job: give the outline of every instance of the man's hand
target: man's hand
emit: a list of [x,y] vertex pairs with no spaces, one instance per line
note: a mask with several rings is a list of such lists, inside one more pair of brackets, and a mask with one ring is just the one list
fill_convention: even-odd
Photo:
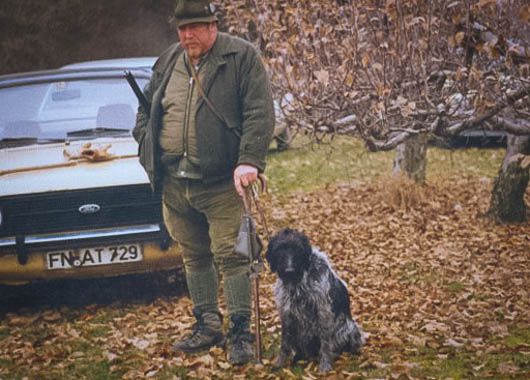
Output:
[[244,198],[245,192],[244,188],[250,185],[258,179],[258,169],[250,165],[246,165],[242,164],[237,167],[234,172],[234,184],[237,191],[240,196]]

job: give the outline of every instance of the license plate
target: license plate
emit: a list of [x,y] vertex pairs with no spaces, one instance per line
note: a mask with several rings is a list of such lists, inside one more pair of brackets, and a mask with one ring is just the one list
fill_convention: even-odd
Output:
[[49,270],[106,265],[143,261],[142,245],[138,244],[124,244],[122,245],[117,245],[69,250],[61,250],[46,253],[47,266]]

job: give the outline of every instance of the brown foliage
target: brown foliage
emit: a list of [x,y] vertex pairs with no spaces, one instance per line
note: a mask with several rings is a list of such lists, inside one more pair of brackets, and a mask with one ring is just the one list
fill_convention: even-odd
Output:
[[428,190],[425,186],[420,185],[413,180],[405,176],[399,176],[387,181],[387,182],[383,187],[383,197],[391,208],[396,211],[400,210],[403,211],[407,211],[416,207],[420,204],[424,203]]
[[7,0],[0,2],[0,48],[3,53],[0,59],[0,74],[6,73],[55,68],[65,64],[86,60],[113,58],[132,56],[159,55],[175,38],[175,32],[168,21],[173,12],[174,0],[121,0],[107,1],[101,0],[83,1],[61,0]]
[[[451,182],[436,182],[422,188],[420,197],[406,209],[396,206],[388,197],[388,183],[332,187],[326,192],[293,194],[283,202],[269,198],[263,200],[269,223],[275,229],[286,226],[304,230],[315,244],[327,252],[337,273],[347,282],[354,316],[370,335],[367,345],[358,357],[342,356],[330,378],[438,378],[436,364],[424,356],[426,352],[436,352],[435,358],[463,358],[465,378],[501,378],[506,375],[524,377],[525,368],[504,358],[511,353],[529,352],[528,343],[507,339],[515,331],[526,331],[530,325],[530,298],[528,286],[530,264],[528,254],[530,224],[499,226],[475,217],[478,211],[485,210],[491,183],[483,180],[462,179]],[[68,308],[6,315],[0,322],[0,359],[27,370],[29,377],[60,378],[59,373],[82,363],[102,361],[109,364],[111,373],[124,379],[169,378],[168,371],[184,368],[190,378],[243,378],[250,373],[256,378],[295,378],[292,368],[272,373],[270,362],[278,348],[280,325],[272,298],[273,275],[266,271],[261,277],[261,291],[265,366],[249,365],[239,368],[231,368],[222,349],[213,349],[201,355],[173,355],[170,344],[189,330],[193,323],[189,298],[158,299],[151,304],[123,306],[90,306],[77,312],[74,318]],[[320,378],[315,365],[305,363],[303,377]],[[14,366],[0,367],[0,376],[5,377]],[[87,350],[103,352],[86,358]]]
[[[370,150],[391,149],[404,139],[395,138],[415,136],[421,130],[440,135],[453,134],[468,128],[496,128],[500,126],[484,126],[485,118],[473,123],[462,123],[503,103],[506,95],[520,89],[526,89],[526,100],[515,102],[512,119],[527,119],[530,57],[528,10],[526,2],[521,0],[508,2],[463,0],[457,1],[393,0],[333,1],[248,1],[238,0],[226,5],[229,30],[255,41],[261,46],[268,63],[277,97],[282,100],[287,95],[284,109],[288,122],[318,138],[321,133],[358,133],[367,140]],[[336,120],[349,115],[356,115],[355,123],[337,124]],[[530,133],[530,125],[524,123],[525,133]]]
[[[356,133],[365,138],[371,150],[391,149],[407,138],[423,131],[438,135],[455,134],[464,129],[477,128],[491,129],[503,128],[517,134],[530,134],[528,93],[522,92],[508,108],[504,103],[509,93],[529,87],[530,25],[528,20],[529,8],[524,0],[509,1],[461,0],[452,1],[400,0],[382,0],[340,1],[235,0],[219,3],[222,14],[221,28],[255,42],[262,50],[270,71],[276,97],[280,102],[287,122],[319,139],[325,133]],[[0,45],[5,54],[1,57],[0,70],[5,73],[53,67],[81,60],[158,54],[176,38],[169,21],[175,3],[169,0],[97,1],[88,2],[19,0],[0,2]],[[345,123],[336,122],[349,115]],[[475,118],[488,112],[487,117]],[[495,123],[484,123],[490,119]]]

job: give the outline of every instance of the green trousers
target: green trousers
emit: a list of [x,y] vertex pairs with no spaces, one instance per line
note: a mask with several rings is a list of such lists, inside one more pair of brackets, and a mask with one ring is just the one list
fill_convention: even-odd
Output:
[[218,183],[205,185],[199,180],[176,178],[166,175],[163,186],[163,215],[166,226],[171,237],[181,245],[188,289],[194,306],[202,312],[219,312],[218,297],[218,273],[223,277],[224,293],[228,315],[251,315],[251,297],[248,259],[234,253],[234,246],[239,230],[243,208],[242,201],[236,191],[231,179]]

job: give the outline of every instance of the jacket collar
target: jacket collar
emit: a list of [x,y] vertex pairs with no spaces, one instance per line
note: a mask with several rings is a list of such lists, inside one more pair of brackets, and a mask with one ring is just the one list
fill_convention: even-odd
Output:
[[[209,53],[211,55],[208,59],[208,63],[205,68],[204,76],[201,84],[205,94],[208,94],[210,88],[220,67],[226,64],[228,56],[241,51],[241,47],[235,42],[236,38],[222,32],[218,32],[217,38]],[[152,70],[162,73],[161,93],[165,92],[166,87],[177,59],[184,50],[180,43],[176,43],[169,51],[163,60],[158,60]],[[198,110],[204,101],[203,97],[199,97],[197,108]]]
[[[232,38],[225,33],[219,32],[216,40],[212,48],[209,53],[211,57],[208,57],[208,63],[205,68],[204,76],[201,82],[201,85],[205,94],[208,95],[211,86],[218,72],[219,68],[227,63],[227,56],[236,53],[241,50],[234,43]],[[205,100],[200,95],[197,105],[197,109],[199,109]]]
[[211,50],[212,55],[220,57],[223,57],[230,54],[236,53],[240,50],[234,42],[234,39],[230,37],[226,33],[218,32],[217,38]]

